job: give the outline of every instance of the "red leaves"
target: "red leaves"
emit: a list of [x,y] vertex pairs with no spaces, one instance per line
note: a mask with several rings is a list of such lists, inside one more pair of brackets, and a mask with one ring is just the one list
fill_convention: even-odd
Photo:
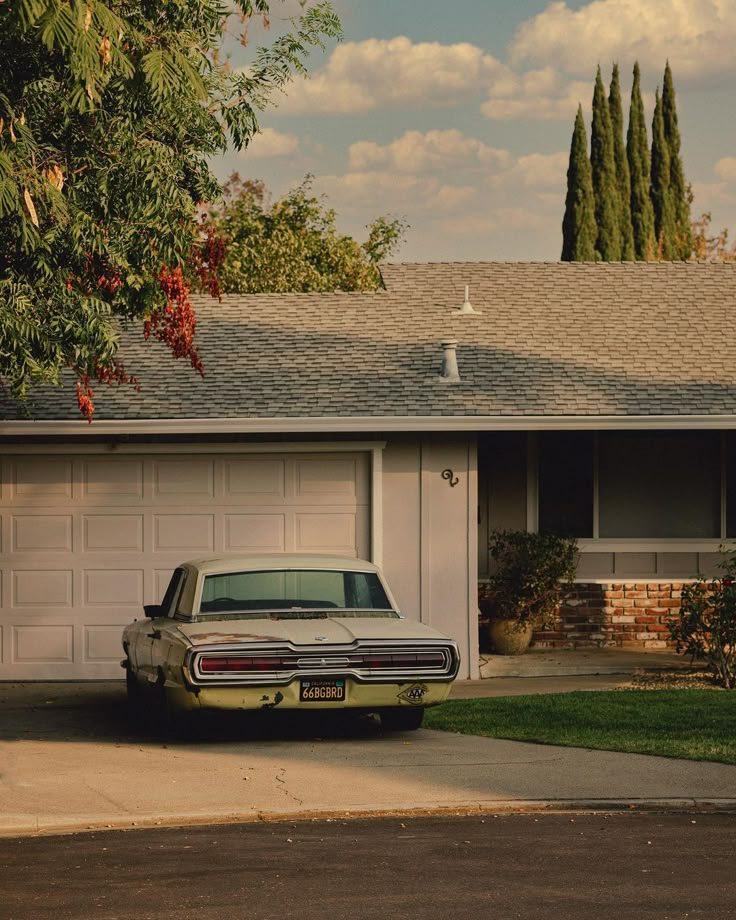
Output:
[[77,384],[77,399],[79,408],[82,415],[88,420],[91,424],[95,409],[93,401],[94,392],[90,384],[90,379],[88,375],[80,375]]
[[[204,376],[204,368],[194,343],[196,317],[190,301],[190,287],[181,267],[162,266],[158,275],[158,280],[166,299],[165,305],[154,309],[144,324],[144,338],[152,337],[167,345],[175,358],[185,358],[200,375]],[[192,255],[191,267],[213,297],[220,297],[218,273],[225,256],[225,241],[209,226],[206,237]],[[113,296],[124,285],[121,276],[117,270],[99,264],[95,266],[94,260],[88,256],[87,273],[92,285],[96,284],[98,291]],[[114,385],[131,383],[139,390],[137,379],[125,373],[122,365],[116,363],[110,366],[95,365],[94,375],[99,382]],[[95,411],[94,394],[88,374],[78,374],[77,399],[80,412],[91,423]],[[67,289],[71,290],[76,279],[68,278],[66,282]]]
[[144,324],[144,335],[146,339],[152,336],[167,345],[175,358],[187,358],[192,367],[203,376],[204,368],[193,341],[196,328],[196,318],[189,299],[190,289],[180,267],[170,268],[163,266],[159,274],[158,279],[167,301],[164,307],[154,309]]
[[212,225],[207,225],[206,230],[206,236],[198,248],[193,251],[192,266],[202,286],[206,288],[212,297],[221,298],[221,289],[219,279],[219,272],[224,261],[226,252],[226,241],[224,237],[218,234]]
[[[138,380],[132,375],[126,373],[122,364],[116,362],[111,366],[96,365],[94,371],[97,381],[110,385],[132,384],[136,391],[140,390]],[[91,423],[95,411],[94,400],[94,391],[91,386],[90,376],[86,374],[79,374],[77,385],[77,400],[81,414]]]

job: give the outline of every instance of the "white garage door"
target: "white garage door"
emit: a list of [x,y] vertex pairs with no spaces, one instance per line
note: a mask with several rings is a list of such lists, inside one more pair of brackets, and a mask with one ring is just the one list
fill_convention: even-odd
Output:
[[3,459],[0,501],[2,561],[0,567],[0,680],[121,678],[121,627],[140,615],[142,604],[159,602],[174,566],[187,559],[228,552],[319,552],[368,558],[370,533],[368,454],[360,453],[177,455],[7,456]]

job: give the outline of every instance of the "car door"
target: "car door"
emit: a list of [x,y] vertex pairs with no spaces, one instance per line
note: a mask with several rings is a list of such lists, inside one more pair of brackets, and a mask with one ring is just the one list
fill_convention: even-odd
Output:
[[177,608],[184,586],[187,574],[187,570],[181,566],[174,570],[160,607],[159,616],[147,619],[138,633],[135,653],[136,657],[136,664],[138,671],[151,681],[156,681],[159,664],[166,658],[167,650],[163,648],[162,631]]

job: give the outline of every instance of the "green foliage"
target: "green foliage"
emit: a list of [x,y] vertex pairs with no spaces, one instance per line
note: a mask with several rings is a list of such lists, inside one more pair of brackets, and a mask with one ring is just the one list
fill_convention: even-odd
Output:
[[631,193],[630,175],[623,134],[623,114],[621,97],[618,65],[614,63],[613,67],[609,95],[609,108],[612,126],[617,185],[619,196],[619,210],[621,237],[621,260],[626,261],[633,261],[635,255],[630,201]]
[[[662,96],[657,89],[652,129],[652,145],[650,157],[641,91],[640,69],[637,62],[634,67],[626,147],[623,142],[623,117],[618,66],[614,63],[609,96],[606,101],[599,67],[597,72],[593,101],[593,119],[591,135],[591,161],[596,223],[596,257],[605,261],[667,259],[689,259],[703,250],[704,242],[690,216],[691,192],[685,180],[680,151],[681,141],[678,127],[674,87],[671,70],[667,63]],[[565,219],[563,223],[563,260],[570,257],[573,221],[569,180]]]
[[654,213],[650,193],[650,158],[646,124],[641,93],[639,62],[634,65],[627,142],[627,155],[630,173],[631,197],[631,205],[630,209],[634,243],[635,259],[639,261],[654,260],[655,245]]
[[226,256],[220,273],[220,282],[224,291],[235,293],[344,291],[374,290],[381,284],[377,263],[391,254],[401,242],[405,227],[403,221],[379,218],[370,225],[368,240],[361,245],[351,237],[338,233],[335,225],[336,214],[311,193],[311,176],[272,205],[268,203],[263,183],[242,180],[235,173],[226,185],[224,205],[210,214],[209,225],[227,240]]
[[621,212],[616,167],[613,128],[608,104],[599,67],[597,73],[592,108],[591,159],[592,177],[595,199],[597,232],[596,249],[598,258],[603,261],[620,261],[622,256]]
[[269,11],[265,0],[240,0],[230,5],[217,0],[19,0],[0,5],[0,318],[0,382],[18,397],[39,381],[57,381],[64,368],[71,368],[80,378],[114,369],[119,323],[141,323],[166,303],[160,271],[189,265],[203,237],[196,220],[198,207],[219,197],[220,189],[207,163],[231,141],[236,148],[245,147],[257,128],[257,115],[296,72],[303,72],[305,55],[329,36],[339,36],[339,23],[326,1],[307,9],[289,33],[257,52],[251,69],[236,73],[217,60],[226,19],[233,13],[246,18]]
[[572,582],[576,571],[578,548],[576,539],[547,533],[533,533],[525,531],[501,530],[492,533],[489,543],[494,572],[491,576],[488,595],[491,603],[490,615],[500,618],[517,620],[521,623],[531,622],[535,625],[544,625],[553,617],[559,604],[564,584]]
[[595,249],[596,234],[595,205],[590,162],[588,158],[586,133],[582,110],[579,105],[572,138],[567,179],[567,191],[565,211],[562,227],[563,231],[562,261],[594,261],[596,256]]
[[655,220],[655,235],[657,243],[657,257],[666,260],[677,259],[677,251],[675,245],[675,218],[670,187],[671,167],[669,146],[666,138],[661,97],[657,88],[655,99],[655,106],[652,129],[651,174],[651,197]]
[[708,579],[701,575],[696,582],[684,585],[682,592],[682,604],[678,614],[670,624],[670,634],[677,643],[677,650],[690,655],[692,659],[704,659],[717,680],[726,689],[736,689],[736,552],[725,552],[719,566],[724,572],[723,577]]
[[662,94],[662,115],[664,126],[664,133],[668,148],[670,168],[669,187],[674,224],[673,250],[675,259],[686,260],[692,255],[694,242],[691,226],[690,203],[680,151],[681,144],[676,107],[676,99],[671,69],[668,61],[665,70]]

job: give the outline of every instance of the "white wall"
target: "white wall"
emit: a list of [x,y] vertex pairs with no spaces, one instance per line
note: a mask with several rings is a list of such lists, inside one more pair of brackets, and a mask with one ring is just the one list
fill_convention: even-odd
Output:
[[[459,643],[462,659],[460,677],[478,677],[477,606],[477,454],[474,438],[441,436],[394,438],[388,441],[383,458],[383,568],[405,616],[425,623],[449,635]],[[442,477],[445,470],[452,470],[452,479]]]

